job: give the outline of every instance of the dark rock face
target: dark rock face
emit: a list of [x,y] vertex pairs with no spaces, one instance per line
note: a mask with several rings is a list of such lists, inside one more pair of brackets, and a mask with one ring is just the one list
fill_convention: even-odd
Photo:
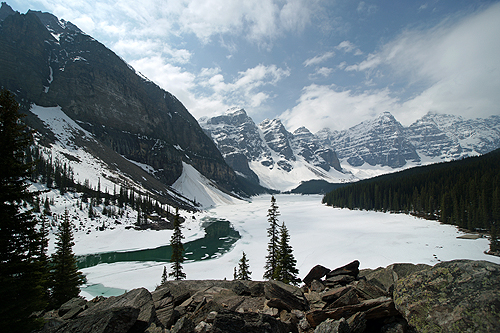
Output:
[[65,113],[87,130],[94,134],[99,140],[127,158],[153,166],[157,171],[154,177],[170,186],[182,173],[182,161],[191,164],[200,172],[223,188],[233,191],[236,183],[236,175],[225,162],[214,144],[178,99],[138,74],[118,56],[94,39],[81,31],[69,22],[61,21],[51,14],[31,11],[24,15],[3,9],[0,30],[0,85],[16,93],[18,98],[42,106],[60,106]]
[[433,331],[448,332],[496,332],[500,331],[500,266],[495,264],[483,261],[457,260],[453,261],[440,263],[428,270],[420,271],[398,281],[394,290],[394,299],[397,308],[418,332],[429,332]]

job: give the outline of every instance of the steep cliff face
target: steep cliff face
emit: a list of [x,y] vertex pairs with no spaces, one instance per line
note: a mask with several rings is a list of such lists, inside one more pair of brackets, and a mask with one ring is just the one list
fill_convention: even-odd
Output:
[[60,106],[65,113],[117,152],[132,160],[148,164],[155,168],[155,177],[170,186],[182,173],[182,160],[192,165],[205,176],[227,190],[235,190],[236,176],[224,160],[214,144],[178,99],[137,73],[113,52],[69,22],[61,20],[50,14],[30,11],[26,14],[12,13],[10,7],[3,4],[0,17],[6,16],[0,23],[0,85],[16,93],[18,98],[42,106]]

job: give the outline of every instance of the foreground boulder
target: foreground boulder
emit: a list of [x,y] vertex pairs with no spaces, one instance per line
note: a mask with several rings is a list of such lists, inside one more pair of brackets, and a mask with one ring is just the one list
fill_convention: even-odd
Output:
[[457,260],[437,264],[430,269],[417,272],[399,280],[395,285],[394,294],[394,300],[397,309],[418,332],[500,332],[500,265],[484,261]]

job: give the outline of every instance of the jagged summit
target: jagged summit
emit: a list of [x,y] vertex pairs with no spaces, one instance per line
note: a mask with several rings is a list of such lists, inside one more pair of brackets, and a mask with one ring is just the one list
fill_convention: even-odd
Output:
[[0,21],[4,20],[7,17],[16,13],[6,2],[1,2],[0,13]]
[[59,20],[56,16],[50,13],[29,10],[27,14],[35,14],[51,33],[55,34],[68,33],[84,33],[77,26],[70,22],[63,19]]
[[340,172],[341,168],[335,153],[332,149],[320,145],[318,141],[308,129],[302,128],[293,134],[287,131],[285,127],[279,119],[267,119],[256,125],[243,109],[227,112],[221,116],[200,119],[200,124],[212,138],[222,153],[226,161],[236,172],[261,185],[269,188],[281,190],[288,190],[296,187],[303,181],[314,179],[325,179],[333,182],[350,177]]
[[420,159],[414,147],[405,136],[405,128],[394,117],[390,112],[384,112],[374,119],[365,121],[346,130],[338,132],[334,132],[322,131],[321,136],[324,144],[334,147],[337,154],[341,160],[345,160],[351,166],[358,167],[366,163],[372,166],[376,165],[387,166],[394,168],[403,167],[408,160],[419,163]]
[[[500,116],[492,116],[486,119],[467,119],[457,116],[430,112],[406,128],[389,112],[384,112],[372,119],[364,121],[346,130],[336,131],[326,128],[314,134],[304,127],[300,127],[292,133],[288,132],[279,119],[266,119],[257,126],[243,110],[234,110],[227,115],[205,119],[201,124],[214,140],[230,165],[238,171],[244,166],[247,173],[255,174],[261,184],[277,189],[286,189],[294,182],[316,179],[322,179],[332,182],[337,182],[347,179],[361,179],[417,165],[439,162],[486,153],[500,147]],[[235,138],[239,138],[237,144],[226,139],[230,134]],[[305,166],[313,173],[304,172],[299,174],[298,170]],[[237,167],[230,159],[235,159],[236,155],[240,156]]]

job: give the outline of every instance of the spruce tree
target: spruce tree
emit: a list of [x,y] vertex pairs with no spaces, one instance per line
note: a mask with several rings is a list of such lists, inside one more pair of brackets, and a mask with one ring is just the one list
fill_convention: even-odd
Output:
[[164,265],[164,267],[161,279],[161,285],[165,284],[166,283],[168,279],[168,275],[166,267]]
[[28,191],[26,182],[30,176],[32,165],[25,160],[25,153],[32,141],[31,134],[22,121],[22,116],[19,112],[19,106],[11,93],[3,89],[0,93],[0,228],[0,301],[0,327],[7,329],[11,332],[29,332],[39,327],[40,322],[30,316],[32,312],[44,309],[46,305],[45,298],[45,291],[43,277],[44,265],[42,255],[44,250],[42,237],[36,226],[38,222],[33,216],[31,211],[24,208],[25,202],[33,202],[34,194]]
[[182,242],[183,237],[180,227],[178,208],[176,208],[176,212],[174,218],[174,231],[171,238],[170,244],[172,252],[170,263],[171,262],[172,273],[171,271],[168,276],[172,276],[176,280],[181,280],[186,278],[186,274],[182,270],[182,264],[184,260],[183,256],[184,248]]
[[491,225],[490,234],[490,252],[494,253],[499,252],[500,252],[500,242],[498,238],[498,230],[495,222]]
[[248,258],[247,260],[246,255],[243,251],[242,258],[239,260],[238,271],[236,275],[236,279],[241,280],[251,280],[250,276],[252,273],[249,269]]
[[82,273],[78,271],[77,262],[74,254],[72,248],[74,244],[71,223],[69,219],[69,215],[67,210],[65,210],[63,221],[59,224],[56,243],[56,250],[51,259],[52,267],[51,275],[52,289],[52,302],[54,307],[58,307],[72,298],[77,297],[80,291],[79,286],[85,282],[85,278]]
[[271,206],[268,210],[268,214],[267,214],[269,225],[267,230],[267,234],[269,238],[268,247],[268,254],[266,257],[266,262],[264,268],[265,270],[263,278],[268,279],[275,279],[274,273],[276,269],[277,264],[278,244],[278,216],[280,215],[276,201],[275,197],[273,195],[271,198]]
[[292,248],[289,244],[289,233],[284,222],[283,222],[280,228],[280,237],[278,249],[277,264],[274,274],[276,280],[281,281],[287,284],[291,284],[296,285],[301,281],[297,276],[299,272],[296,266],[296,260],[294,257]]

